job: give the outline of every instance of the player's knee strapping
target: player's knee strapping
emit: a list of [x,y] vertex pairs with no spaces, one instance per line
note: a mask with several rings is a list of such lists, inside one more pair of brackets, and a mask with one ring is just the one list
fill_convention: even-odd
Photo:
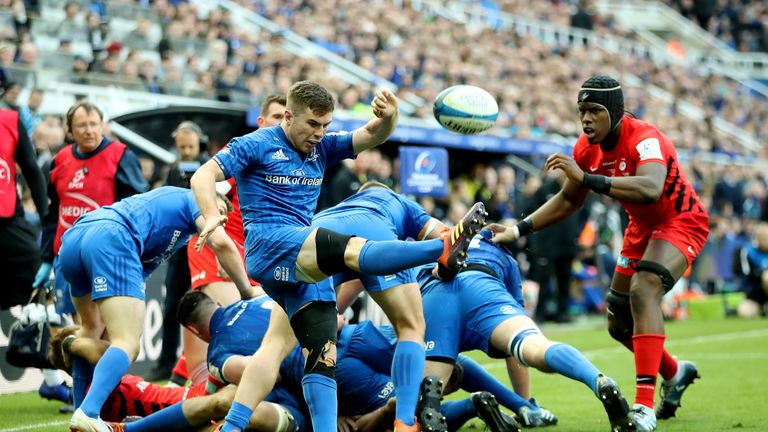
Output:
[[334,303],[328,302],[313,302],[295,314],[291,322],[292,327],[301,347],[309,352],[305,364],[304,374],[317,373],[335,380],[337,328],[336,309]]
[[287,409],[280,405],[276,404],[270,403],[277,411],[278,417],[278,423],[276,427],[275,432],[295,432],[297,429],[297,425],[294,420],[294,416]]
[[327,275],[332,275],[349,269],[345,262],[344,257],[346,247],[349,241],[353,236],[345,235],[323,228],[318,228],[315,240],[318,269]]
[[653,273],[660,277],[664,291],[667,292],[672,289],[675,283],[675,280],[670,271],[664,266],[653,261],[641,260],[637,262],[635,269],[636,272],[645,271]]
[[606,301],[608,313],[613,316],[613,320],[609,327],[609,334],[616,340],[622,342],[630,340],[633,334],[633,319],[631,311],[629,296],[610,289],[606,297]]
[[528,338],[532,336],[542,335],[540,331],[537,327],[527,327],[520,329],[511,336],[508,348],[508,352],[517,359],[520,364],[527,367],[529,366],[525,361],[523,351]]

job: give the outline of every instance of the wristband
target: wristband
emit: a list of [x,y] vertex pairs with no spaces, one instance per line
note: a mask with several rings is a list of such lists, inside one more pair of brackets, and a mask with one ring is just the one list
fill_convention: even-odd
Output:
[[593,174],[584,173],[582,185],[592,190],[597,193],[606,194],[610,191],[612,182],[611,177]]
[[533,224],[528,218],[524,219],[513,227],[513,230],[515,230],[516,237],[519,238],[523,237],[533,232],[534,232]]
[[68,335],[62,342],[62,350],[66,353],[71,354],[71,346],[74,341],[75,341],[76,337],[75,335]]

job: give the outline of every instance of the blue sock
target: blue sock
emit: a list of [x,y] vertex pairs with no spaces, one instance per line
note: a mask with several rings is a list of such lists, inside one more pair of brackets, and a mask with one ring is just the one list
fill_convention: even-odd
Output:
[[302,382],[304,397],[310,412],[312,422],[313,430],[317,432],[335,432],[337,429],[337,406],[336,381],[329,377],[315,373],[310,373],[303,376]]
[[484,369],[475,361],[463,355],[459,355],[457,360],[464,370],[461,388],[471,393],[478,391],[487,391],[494,395],[499,403],[503,406],[517,413],[521,407],[525,406],[532,409],[536,409],[535,405],[524,399],[495,378]]
[[88,387],[93,377],[94,367],[83,358],[79,356],[74,355],[71,357],[72,365],[73,389],[74,407],[75,409],[79,408],[83,401],[87,392]]
[[113,391],[130,367],[130,361],[126,352],[119,348],[115,347],[110,347],[105,352],[94,368],[93,379],[89,390],[80,408],[89,417],[94,418],[98,417],[102,407],[108,396]]
[[147,432],[155,430],[170,431],[185,431],[193,428],[184,416],[182,408],[182,402],[179,402],[154,413],[135,422],[125,423],[125,432]]
[[248,424],[253,410],[245,405],[238,402],[233,401],[220,432],[244,431]]
[[373,275],[389,275],[420,265],[435,262],[442,254],[444,246],[442,239],[435,239],[424,241],[400,241],[396,240],[386,241],[367,241],[363,246],[359,255],[358,263],[362,273]]
[[596,379],[600,372],[591,362],[585,358],[583,354],[573,347],[563,343],[559,343],[548,348],[544,356],[545,362],[550,369],[572,379],[579,381],[585,384],[595,392],[596,390]]
[[446,418],[448,429],[448,431],[457,431],[469,420],[477,416],[474,406],[470,398],[469,398],[458,401],[451,401],[443,402],[440,408],[441,412]]
[[424,368],[425,358],[425,351],[421,343],[410,341],[402,341],[397,343],[392,363],[391,374],[392,380],[395,387],[397,396],[396,411],[396,419],[401,420],[405,424],[410,426],[414,424],[415,418],[415,412],[418,399],[420,383]]

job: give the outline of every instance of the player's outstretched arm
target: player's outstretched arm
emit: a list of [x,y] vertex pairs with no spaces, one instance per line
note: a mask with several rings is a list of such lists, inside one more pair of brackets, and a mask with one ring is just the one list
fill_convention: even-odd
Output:
[[[235,244],[227,234],[222,226],[216,226],[207,238],[207,242],[214,251],[222,267],[230,277],[236,286],[242,299],[252,298],[254,294],[253,286],[251,286],[240,255]],[[203,230],[207,221],[203,221],[201,216],[197,222],[199,232]]]
[[396,127],[399,116],[399,111],[397,99],[390,91],[383,89],[377,92],[371,104],[375,117],[369,121],[362,127],[353,132],[352,141],[354,153],[358,154],[363,151],[381,145],[388,139]]
[[198,253],[209,236],[218,226],[222,225],[227,221],[226,216],[222,216],[219,211],[216,200],[216,182],[221,181],[225,179],[224,173],[219,166],[214,160],[210,160],[197,170],[190,180],[190,187],[193,192],[198,206],[205,221],[204,227],[200,231],[199,239],[195,246]]

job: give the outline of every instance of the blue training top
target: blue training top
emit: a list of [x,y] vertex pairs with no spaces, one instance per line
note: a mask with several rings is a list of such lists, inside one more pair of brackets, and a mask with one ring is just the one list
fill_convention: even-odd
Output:
[[375,214],[392,223],[391,228],[399,239],[416,238],[419,232],[430,220],[430,216],[420,205],[409,199],[386,188],[378,187],[373,187],[351,196],[335,206],[318,213],[313,220],[313,225],[323,226],[323,221],[335,218],[342,218],[355,214]]
[[344,159],[354,157],[351,133],[339,132],[326,134],[318,145],[308,155],[297,151],[290,142],[281,126],[259,129],[251,133],[234,139],[213,157],[222,170],[226,178],[235,177],[245,230],[268,230],[276,225],[309,226],[318,200],[325,170]]
[[82,224],[104,220],[112,220],[125,226],[138,244],[144,275],[149,274],[182,247],[186,247],[189,236],[197,232],[195,221],[201,214],[191,190],[177,187],[166,186],[148,192],[131,196],[111,205],[100,208],[77,219],[76,224]]

